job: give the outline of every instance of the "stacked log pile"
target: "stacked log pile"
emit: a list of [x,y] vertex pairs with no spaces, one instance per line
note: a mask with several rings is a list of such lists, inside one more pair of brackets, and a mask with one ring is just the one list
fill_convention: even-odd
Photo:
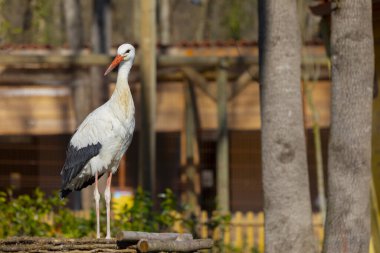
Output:
[[34,252],[38,253],[53,252],[75,252],[79,253],[86,252],[124,252],[128,253],[147,252],[196,252],[203,249],[211,249],[213,245],[213,241],[210,239],[193,239],[192,234],[162,233],[152,233],[129,231],[123,231],[118,234],[116,239],[107,240],[105,239],[65,239],[51,238],[29,237],[17,237],[4,240],[0,240],[0,252]]

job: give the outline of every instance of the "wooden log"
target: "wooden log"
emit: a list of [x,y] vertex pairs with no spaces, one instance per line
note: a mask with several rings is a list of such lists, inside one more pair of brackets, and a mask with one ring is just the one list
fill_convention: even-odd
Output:
[[143,239],[152,240],[192,240],[193,238],[192,234],[188,233],[181,234],[179,233],[154,233],[135,231],[122,231],[118,233],[116,237],[118,241],[122,241],[137,242]]
[[160,251],[171,252],[192,252],[204,249],[208,249],[212,248],[213,244],[213,240],[209,239],[201,239],[182,241],[176,241],[154,240],[148,240],[144,239],[139,241],[137,245],[137,249],[141,252],[156,252]]

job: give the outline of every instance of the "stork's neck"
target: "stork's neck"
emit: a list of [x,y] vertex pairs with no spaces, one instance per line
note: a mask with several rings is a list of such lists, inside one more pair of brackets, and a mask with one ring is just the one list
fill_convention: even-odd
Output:
[[118,71],[117,80],[115,90],[112,96],[112,97],[117,96],[122,96],[129,95],[125,92],[130,93],[130,91],[128,81],[128,77],[132,66],[132,62],[130,61],[124,62],[124,61],[120,63]]
[[119,66],[117,78],[117,82],[116,85],[119,86],[124,85],[128,85],[128,78],[132,65],[132,61],[126,61],[128,62],[122,61]]
[[129,61],[125,62],[121,62],[119,66],[117,78],[116,86],[111,98],[112,104],[116,104],[115,105],[123,110],[129,110],[130,105],[134,106],[133,105],[133,101],[131,93],[128,82],[128,78],[132,65],[132,61]]

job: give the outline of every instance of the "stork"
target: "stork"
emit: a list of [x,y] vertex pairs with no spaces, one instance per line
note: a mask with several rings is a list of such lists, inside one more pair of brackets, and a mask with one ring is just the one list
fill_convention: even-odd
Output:
[[104,75],[106,75],[119,65],[116,87],[110,99],[87,116],[77,129],[69,142],[66,155],[66,159],[61,172],[62,184],[60,194],[61,198],[66,197],[72,191],[79,191],[95,182],[95,188],[94,193],[97,223],[97,238],[100,238],[99,205],[100,196],[98,188],[98,180],[102,175],[107,174],[107,179],[106,188],[104,194],[107,212],[107,232],[106,239],[111,239],[110,226],[110,211],[111,193],[110,189],[111,185],[112,175],[117,171],[119,163],[123,155],[131,143],[135,126],[135,120],[134,116],[135,110],[134,104],[128,82],[128,76],[135,57],[135,48],[129,44],[122,44],[117,51],[117,55],[109,66]]

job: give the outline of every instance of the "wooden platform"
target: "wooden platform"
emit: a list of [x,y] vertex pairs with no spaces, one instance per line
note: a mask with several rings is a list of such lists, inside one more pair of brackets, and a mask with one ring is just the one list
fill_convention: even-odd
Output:
[[34,237],[16,237],[3,240],[0,240],[0,252],[127,252],[131,253],[138,252],[197,252],[204,249],[211,249],[213,246],[213,239],[193,239],[192,234],[164,233],[152,233],[136,231],[122,231],[117,235],[117,239],[93,239],[89,238],[77,239],[48,238]]
[[29,237],[17,237],[4,240],[0,240],[0,252],[127,252],[134,253],[138,250],[129,248],[124,249],[120,249],[117,245],[116,239],[107,240],[105,239],[65,239],[51,238]]

